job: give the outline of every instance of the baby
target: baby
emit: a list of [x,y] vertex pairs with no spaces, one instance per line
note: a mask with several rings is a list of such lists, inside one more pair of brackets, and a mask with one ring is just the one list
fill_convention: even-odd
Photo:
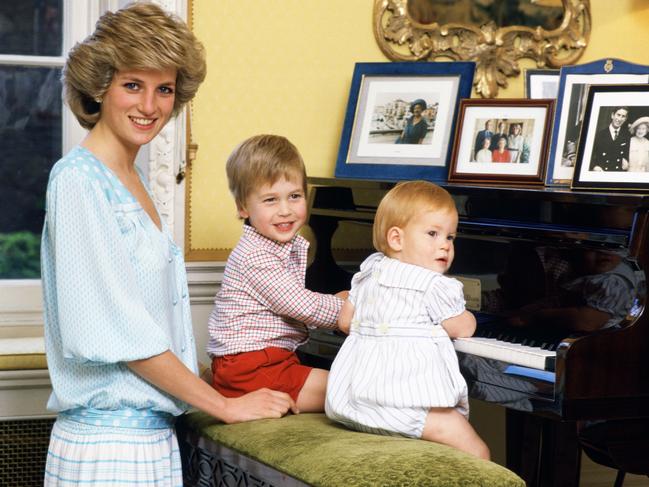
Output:
[[413,181],[399,184],[386,194],[377,209],[373,231],[374,245],[378,251],[366,259],[352,281],[352,289],[339,317],[339,327],[350,332],[333,363],[329,376],[325,409],[328,417],[356,430],[380,434],[397,434],[446,444],[484,459],[489,459],[490,451],[468,422],[467,385],[459,370],[458,359],[450,338],[472,336],[476,326],[475,318],[465,307],[461,282],[444,276],[453,261],[458,215],[454,201],[447,191],[429,182]]

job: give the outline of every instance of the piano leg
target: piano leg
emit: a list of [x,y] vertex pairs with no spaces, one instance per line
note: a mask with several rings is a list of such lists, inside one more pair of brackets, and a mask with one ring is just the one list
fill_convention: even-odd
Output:
[[507,409],[506,414],[506,457],[507,467],[514,471],[524,479],[529,487],[579,487],[581,452],[578,442],[576,423],[554,420],[515,410]]
[[316,238],[317,245],[314,260],[307,270],[305,279],[306,288],[316,292],[327,293],[335,293],[339,291],[349,289],[353,274],[347,272],[338,266],[333,256],[331,244],[331,240],[338,227],[338,221],[334,219],[330,218],[312,215],[309,220],[309,224]]

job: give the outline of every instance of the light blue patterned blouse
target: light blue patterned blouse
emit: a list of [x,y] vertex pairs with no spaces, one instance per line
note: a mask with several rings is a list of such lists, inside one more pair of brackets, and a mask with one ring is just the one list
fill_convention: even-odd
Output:
[[182,254],[171,238],[168,228],[158,229],[143,209],[114,174],[85,148],[78,146],[55,164],[51,172],[47,192],[46,215],[42,239],[41,258],[45,322],[45,344],[53,391],[47,408],[58,411],[81,407],[109,410],[125,408],[141,409],[146,408],[178,415],[187,409],[187,405],[151,385],[128,368],[125,362],[151,357],[170,349],[195,373],[197,368],[186,276]]

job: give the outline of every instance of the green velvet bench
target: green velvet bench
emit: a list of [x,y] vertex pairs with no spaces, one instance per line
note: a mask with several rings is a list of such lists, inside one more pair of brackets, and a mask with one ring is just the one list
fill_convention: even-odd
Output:
[[454,486],[525,487],[524,481],[511,471],[494,463],[481,460],[446,446],[419,440],[374,435],[351,431],[331,421],[323,414],[289,415],[281,419],[263,420],[232,425],[226,425],[202,413],[194,412],[180,418],[177,427],[186,486],[288,487],[299,486],[344,487],[373,486]]

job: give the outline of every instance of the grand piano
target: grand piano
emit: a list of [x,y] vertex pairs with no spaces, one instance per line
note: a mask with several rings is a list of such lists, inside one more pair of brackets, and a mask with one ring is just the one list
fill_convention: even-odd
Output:
[[[448,274],[463,280],[467,305],[476,315],[479,326],[473,338],[455,340],[455,346],[471,397],[506,407],[507,443],[507,465],[532,485],[578,485],[580,458],[577,430],[597,421],[649,417],[649,317],[644,311],[646,300],[645,270],[649,265],[649,195],[574,191],[562,188],[499,187],[446,183],[442,185],[453,195],[460,216],[455,260]],[[309,178],[309,225],[313,232],[316,250],[307,272],[307,288],[322,292],[335,292],[349,288],[351,277],[364,257],[371,252],[371,227],[377,204],[394,182],[320,178]],[[302,358],[314,365],[328,368],[345,337],[337,331],[314,330],[308,343],[300,351]]]

